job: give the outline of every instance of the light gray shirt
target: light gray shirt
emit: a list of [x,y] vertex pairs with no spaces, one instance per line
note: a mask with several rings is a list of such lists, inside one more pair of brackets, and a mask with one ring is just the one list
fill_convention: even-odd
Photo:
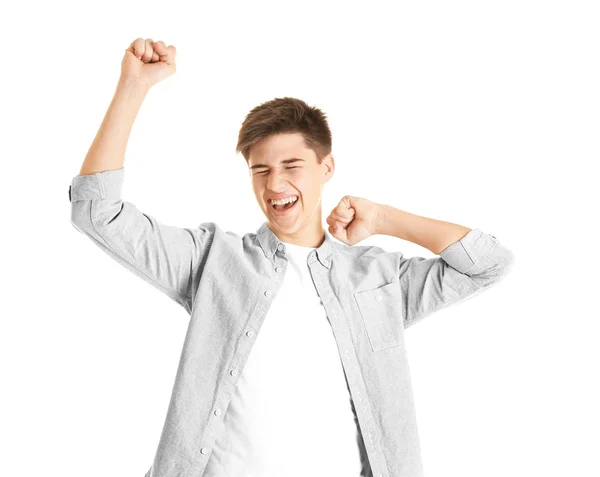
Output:
[[[71,205],[71,223],[112,258],[181,305],[191,315],[167,413],[155,457],[145,477],[202,477],[216,437],[240,376],[271,303],[279,290],[288,266],[286,246],[264,222],[256,231],[241,235],[221,229],[215,222],[203,222],[196,229],[164,225],[120,196],[125,172],[123,168],[74,177],[69,190]],[[314,284],[330,322],[362,435],[372,473],[376,477],[420,477],[423,471],[413,394],[404,340],[405,330],[433,312],[468,299],[496,284],[508,273],[515,256],[494,237],[476,228],[432,258],[406,257],[399,251],[387,251],[377,246],[351,246],[335,241],[326,230],[323,243],[308,255],[307,262]],[[298,458],[310,458],[310,443],[298,451]]]

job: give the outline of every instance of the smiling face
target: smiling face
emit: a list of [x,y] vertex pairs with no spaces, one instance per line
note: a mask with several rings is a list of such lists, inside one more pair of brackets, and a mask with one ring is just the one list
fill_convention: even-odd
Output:
[[[253,145],[248,160],[248,166],[254,194],[260,207],[267,218],[269,227],[281,240],[306,246],[318,246],[323,236],[321,205],[321,194],[325,183],[332,177],[334,169],[333,155],[328,154],[319,165],[316,153],[305,145],[303,136],[299,133],[279,133],[266,137]],[[296,202],[286,211],[280,207],[274,208],[271,202],[271,198],[283,198],[297,196]]]

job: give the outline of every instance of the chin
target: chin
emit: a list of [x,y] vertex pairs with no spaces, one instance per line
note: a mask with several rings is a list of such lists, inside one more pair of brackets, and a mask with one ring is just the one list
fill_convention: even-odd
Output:
[[273,226],[279,230],[289,234],[293,233],[293,232],[301,229],[303,225],[303,218],[299,217],[295,220],[282,220],[276,217],[268,217],[267,219]]

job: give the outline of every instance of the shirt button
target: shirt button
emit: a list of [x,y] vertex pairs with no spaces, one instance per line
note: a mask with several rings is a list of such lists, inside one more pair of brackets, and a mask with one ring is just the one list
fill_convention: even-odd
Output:
[[329,264],[329,260],[324,260],[324,265],[328,266]]
[[209,451],[209,449],[205,447],[201,448],[200,452],[203,454],[207,454]]
[[254,335],[254,331],[250,330],[246,332],[246,334],[248,337],[252,337]]
[[237,374],[237,370],[235,369],[234,369],[230,371],[230,375],[233,376],[235,376]]
[[270,290],[266,290],[268,291],[265,291],[264,295],[267,297],[271,297],[272,293]]
[[277,273],[281,272],[283,269],[281,267],[276,267],[275,271],[276,269],[276,272],[279,272]]
[[382,298],[380,298],[382,297],[378,295],[377,297],[376,295],[376,301],[380,302]]
[[277,247],[277,248],[279,251],[283,250],[284,246],[281,244],[280,243]]
[[217,409],[214,411],[214,415],[218,416],[221,415],[221,411],[218,409]]

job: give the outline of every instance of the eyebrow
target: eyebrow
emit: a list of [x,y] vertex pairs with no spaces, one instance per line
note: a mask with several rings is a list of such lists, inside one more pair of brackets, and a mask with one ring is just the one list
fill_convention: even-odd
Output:
[[[282,164],[287,164],[296,162],[300,161],[305,162],[305,160],[300,158],[289,158],[291,159],[286,159],[279,162]],[[270,166],[263,164],[255,164],[249,168],[250,170],[263,167],[267,168]]]

